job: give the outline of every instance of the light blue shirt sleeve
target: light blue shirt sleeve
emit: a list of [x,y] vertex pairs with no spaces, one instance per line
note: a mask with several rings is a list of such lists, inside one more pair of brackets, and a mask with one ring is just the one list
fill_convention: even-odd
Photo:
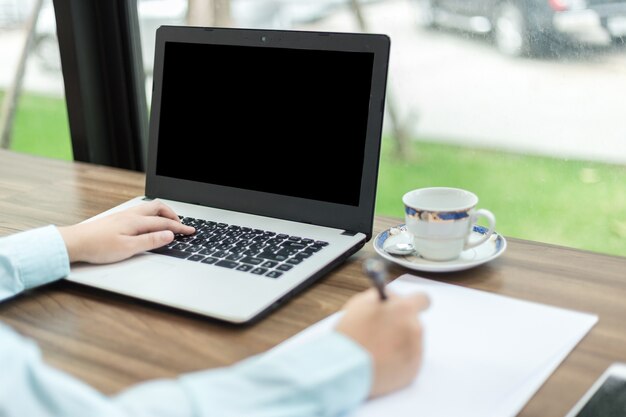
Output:
[[[172,417],[212,416],[219,417],[307,417],[312,416],[329,417],[347,414],[367,398],[373,374],[370,355],[352,340],[336,332],[330,332],[304,344],[269,355],[258,355],[231,367],[187,374],[175,379],[154,381],[140,384],[112,397],[105,396],[82,382],[45,364],[36,345],[22,337],[6,326],[0,325],[0,416],[7,417],[40,416],[141,417],[145,416]],[[53,281],[69,274],[69,263],[64,243],[57,229],[51,226],[0,239],[0,300],[8,298],[26,289]]]
[[65,244],[58,230],[54,225],[15,234],[7,237],[0,238],[0,302],[21,292],[59,279],[68,275],[69,271],[69,260]]

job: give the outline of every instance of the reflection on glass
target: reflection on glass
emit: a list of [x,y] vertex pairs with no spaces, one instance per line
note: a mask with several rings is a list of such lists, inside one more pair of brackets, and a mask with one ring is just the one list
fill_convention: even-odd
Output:
[[[6,120],[6,124],[0,123],[0,130],[7,131],[7,140],[9,148],[16,151],[57,158],[71,160],[72,154],[58,46],[54,11],[50,0],[44,1],[40,9],[35,9],[35,0],[0,0],[0,100],[5,117],[0,117],[0,120]],[[33,10],[39,10],[36,17],[36,24],[30,26],[32,43],[25,56],[23,67],[19,65],[29,30],[29,22],[33,16]],[[16,108],[13,113],[8,110],[12,107]]]
[[623,44],[626,33],[626,2],[613,0],[544,0],[537,1],[501,0],[414,0],[419,21],[423,27],[432,28],[438,27],[451,28],[474,33],[491,34],[495,45],[502,53],[512,56],[544,56],[550,54],[557,54],[568,47],[576,49],[584,46],[597,45]]
[[[387,120],[378,191],[377,213],[402,217],[400,199],[406,190],[426,186],[454,186],[470,189],[479,195],[482,205],[492,208],[498,217],[500,234],[626,256],[626,47],[626,1],[610,0],[316,0],[177,0],[188,11],[167,15],[166,19],[218,26],[217,12],[226,10],[231,26],[244,27],[337,31],[368,31],[388,34],[392,40],[388,109],[396,110]],[[143,44],[154,42],[154,29],[142,30]],[[164,0],[152,0],[145,3],[168,3]],[[203,12],[195,3],[205,4]]]

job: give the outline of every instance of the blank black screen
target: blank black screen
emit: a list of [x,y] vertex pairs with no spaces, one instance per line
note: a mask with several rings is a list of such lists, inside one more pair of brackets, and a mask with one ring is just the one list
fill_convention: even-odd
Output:
[[374,57],[373,53],[327,51],[167,42],[165,46],[156,171],[157,175],[283,195],[357,206],[359,202]]

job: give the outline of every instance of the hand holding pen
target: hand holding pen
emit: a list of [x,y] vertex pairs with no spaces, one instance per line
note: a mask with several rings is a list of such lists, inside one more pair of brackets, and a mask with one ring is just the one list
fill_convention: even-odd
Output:
[[423,294],[415,294],[408,296],[400,296],[385,292],[384,285],[386,274],[385,266],[372,263],[366,269],[376,284],[376,289],[370,289],[351,298],[344,307],[344,314],[335,329],[359,344],[369,353],[372,363],[373,371],[370,397],[379,396],[403,387],[412,382],[420,368],[422,357],[422,327],[418,314],[429,306],[429,299]]

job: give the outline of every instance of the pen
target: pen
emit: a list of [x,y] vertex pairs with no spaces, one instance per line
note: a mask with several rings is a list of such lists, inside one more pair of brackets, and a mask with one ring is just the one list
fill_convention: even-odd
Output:
[[386,275],[387,275],[386,267],[383,261],[375,258],[368,258],[364,263],[364,270],[366,273],[372,280],[378,291],[381,301],[387,300],[387,296],[385,292]]

